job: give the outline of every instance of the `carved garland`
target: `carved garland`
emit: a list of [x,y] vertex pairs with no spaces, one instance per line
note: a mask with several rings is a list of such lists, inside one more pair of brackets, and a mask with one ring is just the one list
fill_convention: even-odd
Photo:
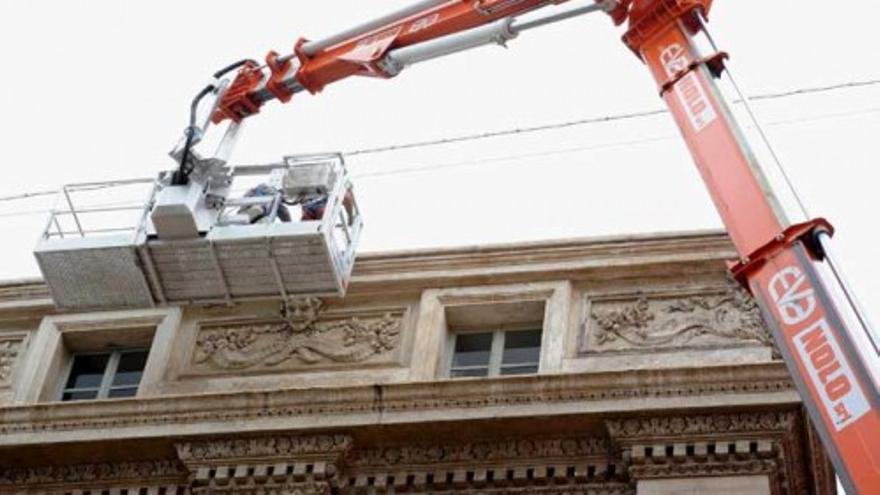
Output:
[[49,466],[22,468],[0,469],[0,492],[4,492],[3,486],[22,486],[87,483],[125,484],[141,486],[148,479],[150,484],[162,484],[169,481],[184,481],[189,473],[178,460],[155,460],[155,461],[91,464],[64,466]]
[[23,344],[23,340],[19,338],[16,339],[0,340],[0,386],[7,385],[10,381],[12,377],[12,373]]
[[767,412],[728,414],[718,414],[691,416],[675,416],[606,420],[606,426],[612,438],[618,441],[645,441],[653,439],[686,436],[765,432],[790,432],[796,424],[797,414],[790,411],[782,412]]
[[318,435],[316,436],[284,436],[182,443],[177,444],[177,450],[179,458],[187,463],[199,461],[228,462],[235,460],[258,458],[262,460],[306,455],[327,454],[343,454],[349,451],[353,444],[352,438],[344,435]]
[[590,315],[595,324],[591,336],[591,344],[598,348],[619,342],[625,347],[644,348],[662,348],[685,347],[692,345],[697,337],[707,336],[722,340],[753,342],[772,347],[773,343],[772,337],[764,324],[759,308],[751,296],[741,288],[731,285],[723,294],[692,296],[654,305],[648,298],[642,297],[630,304],[610,309],[594,309]]
[[380,317],[321,320],[322,302],[314,297],[291,302],[282,321],[236,323],[203,327],[199,334],[193,359],[194,364],[229,370],[237,370],[258,367],[275,367],[295,358],[301,364],[312,365],[324,362],[335,363],[352,363],[364,361],[392,350],[398,346],[402,317],[398,314],[387,313]]
[[575,437],[562,439],[534,439],[469,443],[454,445],[407,446],[360,450],[356,452],[354,466],[365,467],[393,467],[402,465],[448,463],[463,463],[469,465],[478,461],[521,460],[532,461],[543,458],[602,456],[608,455],[609,449],[606,440],[598,438],[580,438]]

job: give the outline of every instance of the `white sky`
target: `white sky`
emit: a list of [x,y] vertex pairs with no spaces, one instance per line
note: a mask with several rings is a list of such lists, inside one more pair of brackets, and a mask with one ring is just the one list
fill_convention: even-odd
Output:
[[[184,129],[189,101],[216,68],[243,57],[261,57],[270,49],[285,50],[300,36],[321,37],[407,4],[406,0],[247,1],[233,1],[0,0],[0,44],[3,57],[0,97],[3,172],[0,196],[53,188],[63,183],[148,176],[174,165],[165,155]],[[349,161],[367,221],[363,251],[476,244],[642,232],[720,228],[720,224],[673,123],[666,115],[520,136],[361,157]],[[248,125],[233,160],[240,163],[270,162],[291,153],[344,150],[660,108],[661,102],[646,70],[618,40],[622,31],[598,14],[523,34],[508,50],[492,47],[413,67],[394,80],[354,79],[335,85],[316,97],[304,95],[285,106],[270,104]],[[863,300],[873,314],[880,301],[880,269],[872,257],[877,250],[878,177],[876,144],[880,129],[880,85],[756,103],[756,109],[813,214],[827,216],[838,226],[838,252]],[[820,3],[791,0],[730,0],[716,2],[711,26],[722,47],[733,55],[731,66],[747,93],[756,94],[880,77],[880,58],[866,36],[875,31],[880,5],[872,0],[854,0],[842,8],[819,8]],[[8,216],[17,212],[45,209],[49,200],[0,203],[0,228],[4,234],[0,280],[37,275],[31,252],[46,215]],[[406,174],[368,176],[377,172],[445,164],[458,166]]]

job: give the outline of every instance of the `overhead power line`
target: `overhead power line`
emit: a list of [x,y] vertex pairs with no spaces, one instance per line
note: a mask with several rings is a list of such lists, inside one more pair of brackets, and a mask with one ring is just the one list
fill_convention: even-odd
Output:
[[[429,140],[404,143],[352,150],[344,153],[347,156],[353,156],[383,153],[411,149],[443,145],[455,143],[488,139],[492,138],[554,130],[590,124],[594,124],[649,117],[669,113],[665,108],[652,110],[590,118],[585,118],[543,125],[507,129]],[[872,86],[880,84],[880,78],[871,80],[855,81],[831,85],[803,88],[782,92],[760,94],[748,97],[753,101],[771,100],[795,96],[827,92],[838,90]],[[734,103],[741,102],[737,99]]]
[[[564,148],[559,148],[542,151],[484,158],[418,166],[407,166],[388,170],[355,174],[352,178],[361,179],[418,173],[457,168],[465,168],[477,165],[483,165],[521,160],[521,159],[570,154],[580,152],[622,147],[623,146],[629,147],[642,144],[674,140],[679,134],[670,133],[668,134],[638,139],[598,143],[590,145]],[[855,111],[829,113],[811,117],[792,119],[786,119],[769,122],[767,125],[772,127],[849,117],[880,113],[880,107],[874,107]]]
[[54,195],[58,194],[58,190],[53,190],[51,191],[43,191],[26,193],[4,197],[0,197],[0,202],[4,202],[11,201],[28,199],[47,196]]
[[[506,136],[548,131],[591,124],[597,124],[616,121],[644,118],[669,113],[664,108],[637,112],[579,119],[549,124],[508,129],[429,140],[353,150],[343,153],[348,156],[375,154],[410,149],[480,140]],[[880,79],[869,79],[871,80],[853,81],[830,85],[802,88],[781,92],[759,94],[749,98],[754,101],[768,100],[847,89],[872,86],[880,84]],[[50,196],[58,194],[58,190],[47,190],[0,197],[0,203]],[[109,183],[90,188],[94,190],[113,187],[116,183]],[[385,172],[379,172],[375,174],[365,174],[361,176],[390,175]],[[38,212],[23,212],[30,215]],[[15,214],[5,214],[4,216],[15,216]]]

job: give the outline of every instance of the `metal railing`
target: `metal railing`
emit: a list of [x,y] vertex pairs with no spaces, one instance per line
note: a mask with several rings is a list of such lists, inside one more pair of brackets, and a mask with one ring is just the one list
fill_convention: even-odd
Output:
[[[65,186],[59,191],[55,205],[51,211],[42,235],[43,240],[74,238],[85,238],[105,235],[130,233],[133,241],[146,231],[148,215],[160,183],[155,179],[132,179],[127,180],[85,183]],[[140,192],[140,198],[130,198]]]

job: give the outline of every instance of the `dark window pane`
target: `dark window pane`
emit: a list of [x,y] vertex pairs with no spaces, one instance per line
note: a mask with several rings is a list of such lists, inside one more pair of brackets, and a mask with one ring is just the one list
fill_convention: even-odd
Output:
[[87,391],[65,392],[62,397],[62,401],[92,400],[97,398],[98,390],[93,390],[91,391]]
[[127,388],[111,389],[108,394],[108,398],[115,398],[134,397],[137,392],[137,387],[131,387]]
[[505,333],[505,347],[501,365],[529,363],[535,363],[540,360],[541,330],[526,330],[524,331],[513,331]]
[[450,376],[453,378],[476,377],[487,377],[489,372],[488,367],[483,368],[477,368],[455,369],[450,370]]
[[96,388],[100,386],[109,358],[109,354],[100,354],[98,355],[79,355],[74,357],[74,362],[65,389]]
[[147,351],[139,351],[121,354],[116,374],[113,380],[112,386],[130,385],[137,386],[141,379],[147,358]]
[[460,334],[456,336],[455,349],[452,366],[454,368],[464,366],[488,366],[492,341],[493,333],[483,333],[479,334]]
[[500,373],[502,375],[511,375],[532,374],[536,374],[538,371],[538,364],[533,364],[531,365],[522,365],[503,367],[501,368]]

